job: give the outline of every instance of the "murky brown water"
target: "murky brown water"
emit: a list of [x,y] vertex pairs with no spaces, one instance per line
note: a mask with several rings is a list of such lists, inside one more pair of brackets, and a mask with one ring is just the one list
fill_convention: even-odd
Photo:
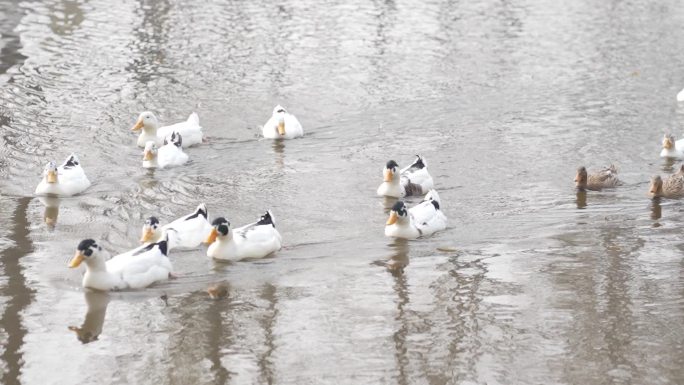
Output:
[[[226,2],[132,1],[0,1],[0,366],[3,384],[128,383],[187,384],[243,383],[314,384],[672,384],[684,382],[684,244],[681,239],[684,202],[651,202],[646,196],[649,176],[674,168],[658,158],[660,137],[666,129],[683,134],[684,106],[675,104],[675,95],[683,85],[684,3],[677,1],[488,1]],[[180,278],[144,291],[97,295],[80,290],[80,272],[67,270],[66,263],[80,239],[92,236],[116,252],[135,246],[144,217],[155,214],[165,221],[187,213],[200,202],[207,202],[212,216],[227,216],[235,224],[248,223],[269,207],[274,211],[286,246],[273,259],[222,265],[208,260],[202,251],[172,254]],[[374,196],[384,162],[392,158],[405,165],[416,152],[427,158],[450,223],[448,230],[425,240],[402,242],[383,237],[386,202]],[[148,172],[140,167],[140,151],[129,128],[143,109],[155,110],[163,121],[177,121],[197,110],[210,143],[188,150],[192,163],[182,168]],[[47,158],[61,161],[70,151],[78,152],[93,185],[84,195],[51,203],[31,196]],[[597,166],[615,162],[626,184],[618,190],[577,195],[571,182],[577,165]],[[279,102],[300,118],[306,137],[279,145],[258,139],[259,129]],[[212,302],[203,290],[214,282],[224,282],[230,290],[226,299]]]

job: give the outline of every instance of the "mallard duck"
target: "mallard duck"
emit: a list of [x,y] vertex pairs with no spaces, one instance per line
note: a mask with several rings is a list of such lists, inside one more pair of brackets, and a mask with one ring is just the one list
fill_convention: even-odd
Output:
[[75,195],[87,189],[91,184],[81,167],[80,162],[76,154],[72,153],[61,166],[57,167],[55,163],[50,160],[45,167],[43,173],[43,178],[35,190],[35,195],[68,196]]
[[208,219],[207,206],[203,203],[198,206],[194,212],[179,218],[168,224],[161,226],[159,220],[153,216],[148,218],[142,228],[142,236],[140,241],[143,243],[152,243],[157,242],[161,239],[163,232],[169,229],[174,229],[176,232],[176,236],[172,238],[169,247],[170,250],[175,248],[182,249],[192,249],[201,245],[211,232],[212,226]]
[[435,189],[428,192],[422,202],[409,209],[402,200],[395,203],[390,212],[390,216],[386,223],[385,230],[385,235],[389,237],[412,239],[430,235],[446,228],[447,221],[446,217],[440,208],[440,199]]
[[207,256],[220,260],[237,261],[248,258],[262,258],[280,249],[281,247],[281,236],[275,227],[275,221],[272,212],[268,211],[256,222],[230,231],[230,223],[224,217],[219,217],[212,222],[213,228],[206,242],[209,246],[207,252]]
[[159,147],[152,141],[147,141],[143,154],[143,168],[165,168],[183,165],[187,162],[189,158],[187,154],[183,152],[182,145],[182,138],[181,134],[174,132],[170,137],[164,140],[163,146]]
[[112,290],[135,289],[144,288],[156,282],[168,279],[172,272],[172,266],[168,256],[168,235],[164,240],[139,247],[126,253],[115,256],[108,260],[102,248],[92,239],[87,239],[80,242],[75,255],[69,263],[69,268],[76,268],[84,261],[86,265],[86,270],[82,282],[82,287],[105,291]]
[[278,105],[274,108],[272,116],[264,125],[262,130],[264,138],[275,139],[291,139],[303,136],[304,132],[300,123],[294,115],[289,114],[282,106]]
[[678,172],[671,175],[664,180],[659,175],[652,177],[649,190],[649,195],[653,198],[665,197],[666,198],[679,198],[684,197],[684,164]]
[[399,166],[394,160],[390,160],[386,165],[383,171],[384,180],[377,190],[377,195],[400,198],[400,197],[425,194],[434,187],[433,180],[427,169],[427,162],[422,156],[416,155],[415,161],[410,165],[397,172]]
[[600,190],[604,188],[609,188],[618,186],[622,184],[617,175],[617,170],[615,166],[611,164],[610,166],[606,167],[595,173],[589,174],[584,166],[578,168],[576,176],[574,181],[578,190]]
[[152,141],[158,146],[162,146],[165,139],[173,134],[173,132],[178,132],[184,137],[185,145],[187,147],[202,143],[203,137],[202,128],[199,123],[199,117],[195,112],[191,113],[186,121],[174,124],[169,126],[159,127],[159,123],[155,114],[149,111],[145,111],[140,114],[137,121],[131,130],[136,131],[142,130],[138,138],[137,143],[138,147],[145,147],[148,141]]
[[684,158],[684,139],[682,139],[675,141],[674,136],[670,134],[665,134],[663,138],[662,145],[663,148],[660,154],[661,157],[676,158]]

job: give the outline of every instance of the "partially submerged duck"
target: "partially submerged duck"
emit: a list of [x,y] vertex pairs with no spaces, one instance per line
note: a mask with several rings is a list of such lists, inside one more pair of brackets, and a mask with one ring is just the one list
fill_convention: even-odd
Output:
[[615,166],[611,164],[610,166],[604,168],[597,172],[589,174],[584,166],[578,168],[576,176],[574,181],[578,190],[601,190],[605,188],[610,188],[618,186],[622,184],[617,175],[617,170]]
[[412,164],[400,170],[398,165],[394,160],[390,160],[386,165],[383,171],[383,183],[377,188],[377,195],[400,198],[406,196],[427,194],[434,186],[433,180],[427,169],[427,163],[423,156],[416,155],[416,158]]
[[206,242],[209,246],[207,252],[207,256],[218,260],[237,261],[249,258],[255,259],[264,257],[276,251],[280,250],[282,240],[281,236],[275,226],[275,221],[271,211],[267,211],[258,221],[239,228],[231,230],[229,221],[222,217],[217,218],[212,222],[213,228]]
[[295,116],[289,113],[281,106],[277,105],[274,109],[271,117],[264,125],[262,129],[263,137],[271,139],[291,139],[303,136],[304,133],[301,124]]
[[42,179],[35,191],[35,195],[64,196],[71,196],[82,192],[88,188],[91,184],[80,164],[78,156],[73,152],[61,166],[57,167],[55,163],[51,161],[45,166]]
[[158,146],[162,146],[165,139],[173,134],[173,132],[177,132],[181,134],[185,141],[185,146],[187,147],[202,143],[203,137],[202,128],[199,123],[199,117],[195,112],[191,113],[186,121],[163,127],[159,127],[159,123],[155,114],[149,111],[145,111],[140,114],[135,124],[131,129],[133,131],[142,131],[139,136],[137,142],[137,146],[141,147],[145,147],[148,141],[152,141]]
[[194,249],[201,245],[211,232],[212,226],[208,219],[208,212],[205,204],[203,203],[197,206],[196,210],[161,227],[159,220],[153,216],[148,218],[142,228],[142,235],[140,241],[143,243],[154,243],[161,240],[163,233],[169,229],[174,229],[176,232],[176,236],[172,238],[168,249]]
[[440,200],[439,196],[435,190],[431,190],[426,195],[422,202],[409,209],[402,200],[395,203],[390,212],[390,216],[386,223],[385,230],[385,235],[389,237],[412,239],[430,235],[446,228],[447,221],[446,217],[440,208]]

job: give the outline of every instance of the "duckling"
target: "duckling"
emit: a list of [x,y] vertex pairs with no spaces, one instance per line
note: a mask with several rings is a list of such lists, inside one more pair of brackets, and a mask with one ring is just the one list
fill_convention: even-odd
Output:
[[164,140],[164,146],[157,148],[156,144],[152,141],[147,141],[143,155],[143,167],[146,168],[160,168],[158,169],[183,165],[187,162],[189,158],[187,154],[182,151],[182,137],[178,132],[173,132],[172,135]]
[[684,197],[684,164],[678,172],[671,175],[663,181],[659,175],[652,177],[649,190],[649,194],[653,199],[661,197],[670,198],[675,198],[673,199]]
[[583,166],[578,168],[575,180],[577,190],[593,190],[597,191],[606,188],[610,188],[618,186],[622,184],[617,175],[617,170],[615,166],[611,164],[609,167],[605,167],[596,173],[588,174],[586,168]]
[[73,152],[61,166],[57,167],[55,163],[50,160],[45,167],[43,173],[43,178],[35,190],[35,195],[64,196],[71,196],[82,192],[88,188],[91,184],[81,166],[78,156]]
[[665,134],[663,138],[662,145],[663,148],[660,154],[661,157],[674,158],[684,158],[684,139],[682,139],[675,141],[674,136],[670,134]]
[[390,216],[386,223],[385,230],[385,235],[389,237],[412,239],[430,235],[446,228],[447,221],[446,217],[440,208],[440,199],[435,189],[428,191],[423,201],[412,208],[408,209],[403,201],[399,201],[395,203],[390,212]]
[[384,179],[383,183],[377,188],[377,195],[400,198],[406,196],[425,194],[434,187],[433,180],[427,169],[427,163],[424,157],[417,155],[413,163],[397,172],[398,168],[398,164],[393,160],[388,161],[383,171]]
[[291,139],[303,136],[304,133],[301,125],[297,118],[293,115],[288,113],[282,106],[278,105],[274,108],[271,118],[264,125],[262,129],[263,137],[271,139]]
[[230,231],[230,222],[221,216],[212,222],[213,228],[205,243],[209,244],[206,256],[219,260],[237,261],[248,258],[262,258],[276,251],[280,250],[282,241],[281,236],[275,227],[275,221],[270,209],[256,222]]
[[187,147],[202,143],[203,137],[202,128],[199,123],[199,117],[195,112],[191,113],[186,121],[174,124],[169,126],[159,127],[159,123],[155,114],[150,111],[145,111],[140,114],[136,124],[130,129],[133,131],[138,131],[142,129],[142,131],[138,138],[137,143],[137,147],[145,147],[148,141],[152,141],[158,146],[162,146],[165,138],[172,135],[173,132],[177,132],[183,136]]

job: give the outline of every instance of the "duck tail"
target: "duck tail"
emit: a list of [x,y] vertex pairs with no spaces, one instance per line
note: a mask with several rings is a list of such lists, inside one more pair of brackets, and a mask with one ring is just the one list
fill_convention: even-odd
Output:
[[198,115],[196,112],[192,112],[189,116],[187,120],[188,123],[199,126],[200,124]]

